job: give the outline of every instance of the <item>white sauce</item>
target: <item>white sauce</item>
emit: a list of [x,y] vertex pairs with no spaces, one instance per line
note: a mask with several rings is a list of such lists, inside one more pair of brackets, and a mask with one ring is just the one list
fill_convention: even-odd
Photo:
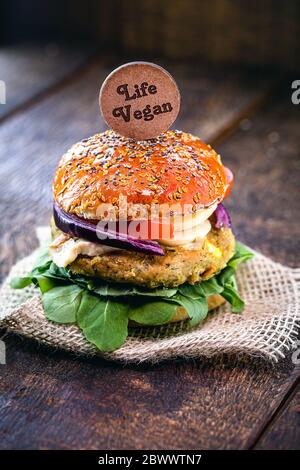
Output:
[[197,239],[203,240],[211,229],[211,225],[208,219],[200,224],[188,229],[184,230],[180,232],[174,232],[174,237],[171,239],[165,239],[159,240],[159,243],[163,245],[172,247],[175,246],[181,246],[192,243]]
[[70,238],[64,239],[61,243],[57,243],[57,238],[49,247],[49,253],[53,260],[56,265],[60,267],[65,267],[72,263],[79,255],[84,255],[92,257],[109,253],[120,250],[118,248],[112,247],[90,242],[82,239],[77,239]]

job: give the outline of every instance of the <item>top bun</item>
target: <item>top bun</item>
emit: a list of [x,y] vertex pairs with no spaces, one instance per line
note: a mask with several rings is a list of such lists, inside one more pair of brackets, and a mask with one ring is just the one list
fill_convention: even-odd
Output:
[[93,136],[73,145],[61,159],[56,172],[53,185],[55,202],[66,212],[85,218],[99,219],[100,205],[112,203],[116,212],[121,219],[121,211],[119,205],[120,196],[127,196],[128,214],[130,219],[130,206],[142,204],[148,207],[152,204],[175,204],[180,208],[187,204],[191,206],[193,212],[213,205],[223,200],[227,188],[226,175],[219,155],[208,145],[193,135],[179,131],[167,131],[156,138],[144,141],[137,141],[121,136],[111,130]]

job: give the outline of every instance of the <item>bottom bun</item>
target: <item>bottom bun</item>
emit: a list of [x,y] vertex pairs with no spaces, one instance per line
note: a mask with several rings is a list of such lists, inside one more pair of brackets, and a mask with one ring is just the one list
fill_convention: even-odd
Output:
[[[207,298],[208,304],[208,310],[210,311],[216,308],[221,305],[225,302],[225,300],[221,295],[217,294],[213,294]],[[180,322],[189,318],[188,314],[185,308],[181,306],[177,308],[176,312],[173,316],[168,323]],[[133,321],[129,321],[129,325],[134,327],[135,326],[137,327],[144,326]]]

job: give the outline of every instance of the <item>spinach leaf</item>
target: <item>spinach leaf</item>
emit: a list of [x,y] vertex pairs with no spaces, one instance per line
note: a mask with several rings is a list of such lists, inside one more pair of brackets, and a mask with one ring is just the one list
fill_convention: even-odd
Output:
[[177,288],[169,289],[171,288],[163,288],[149,289],[131,285],[127,284],[109,283],[97,283],[93,282],[89,285],[89,289],[100,295],[105,296],[110,296],[114,297],[123,296],[129,296],[152,297],[171,297],[177,292]]
[[251,251],[244,245],[238,242],[236,242],[236,246],[235,253],[232,258],[231,258],[227,264],[227,266],[231,267],[235,270],[239,264],[246,261],[251,259],[254,255],[255,254]]
[[240,297],[237,291],[231,284],[227,283],[224,287],[224,289],[222,293],[222,295],[231,305],[233,314],[234,313],[239,313],[243,310],[244,306],[244,302]]
[[195,299],[178,294],[176,294],[171,300],[176,302],[180,305],[185,308],[188,314],[189,318],[189,322],[190,326],[194,326],[204,320],[207,315],[208,311],[208,306],[206,297],[202,297]]
[[151,326],[160,325],[169,322],[172,317],[176,312],[178,305],[177,303],[169,302],[168,299],[162,299],[153,301],[132,303],[129,308],[128,318],[131,320],[141,324]]
[[99,349],[104,352],[108,351],[112,351],[120,347],[126,340],[128,333],[128,305],[108,299],[105,300],[84,290],[76,316],[78,324],[87,340],[93,344]]
[[178,287],[178,293],[182,294],[182,295],[187,297],[191,299],[198,299],[204,296],[204,292],[201,284],[197,284],[193,285],[185,284],[181,286]]
[[50,320],[59,323],[76,323],[76,314],[80,306],[81,300],[83,294],[83,290],[78,286],[72,284],[70,285],[55,287],[49,290],[42,294],[42,302],[44,309],[46,317]]
[[235,269],[229,266],[226,266],[217,276],[217,280],[219,285],[224,286],[232,277],[235,273]]
[[32,269],[32,271],[43,272],[41,271],[47,270],[52,262],[52,260],[49,254],[48,249],[49,248],[44,248],[39,251],[39,252],[36,260]]
[[10,286],[15,289],[21,289],[26,287],[32,283],[32,278],[29,276],[25,276],[27,277],[17,277],[13,278],[10,282]]
[[41,275],[36,278],[37,283],[40,289],[42,294],[43,294],[53,288],[57,287],[57,281],[54,280],[45,276],[43,276]]
[[218,280],[216,276],[213,277],[205,281],[202,281],[201,284],[200,284],[203,291],[203,294],[207,297],[214,294],[221,294],[223,290],[223,286],[219,284]]

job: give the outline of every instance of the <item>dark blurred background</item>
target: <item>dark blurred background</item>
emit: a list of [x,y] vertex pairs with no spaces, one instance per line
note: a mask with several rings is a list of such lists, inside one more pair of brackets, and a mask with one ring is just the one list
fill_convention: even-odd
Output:
[[74,44],[90,44],[104,52],[113,52],[121,56],[149,57],[158,56],[170,59],[192,59],[203,60],[215,63],[260,65],[290,70],[299,69],[300,45],[300,0],[130,0],[1,0],[0,13],[0,45],[6,45],[19,43],[66,42]]

